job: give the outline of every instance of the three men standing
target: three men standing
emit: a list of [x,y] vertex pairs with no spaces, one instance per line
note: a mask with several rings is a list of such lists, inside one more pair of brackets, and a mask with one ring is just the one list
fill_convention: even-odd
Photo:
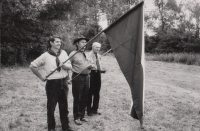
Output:
[[[86,106],[88,115],[95,114],[99,114],[98,109],[100,94],[99,94],[101,86],[101,68],[100,63],[98,59],[100,57],[98,53],[101,47],[101,44],[96,42],[92,44],[92,51],[85,54],[85,46],[89,39],[82,37],[74,40],[73,44],[78,48],[70,53],[69,57],[65,51],[61,49],[61,38],[58,36],[54,36],[49,38],[48,45],[48,51],[44,53],[35,60],[31,62],[30,67],[32,71],[37,77],[43,81],[43,82],[47,80],[46,84],[47,106],[47,115],[48,131],[55,131],[55,119],[54,114],[57,103],[59,103],[60,118],[62,125],[62,131],[74,131],[69,125],[68,112],[69,114],[68,107],[68,80],[69,76],[68,71],[72,70],[73,74],[72,75],[72,93],[74,98],[73,105],[73,109],[74,121],[77,125],[81,125],[83,120],[85,122],[89,121],[85,117],[85,110]],[[40,67],[43,66],[45,71],[45,75],[40,73],[38,67]],[[50,74],[55,68],[59,67],[55,72],[46,79],[46,75]],[[70,57],[70,61],[65,62],[67,63],[62,64],[65,60],[69,58]],[[92,97],[94,95],[93,106],[91,106],[92,102]],[[93,64],[90,62],[95,62]],[[76,51],[81,50],[78,52]]]

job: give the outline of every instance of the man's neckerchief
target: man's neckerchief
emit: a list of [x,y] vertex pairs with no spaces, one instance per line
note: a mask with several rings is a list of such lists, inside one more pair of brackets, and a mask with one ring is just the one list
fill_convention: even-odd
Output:
[[[62,50],[60,48],[58,51],[57,56],[55,52],[50,49],[49,51],[48,49],[48,53],[56,57],[56,62],[57,68],[60,64],[60,62],[59,58],[58,58],[61,53]],[[57,70],[59,72],[60,72],[61,68],[60,66]]]

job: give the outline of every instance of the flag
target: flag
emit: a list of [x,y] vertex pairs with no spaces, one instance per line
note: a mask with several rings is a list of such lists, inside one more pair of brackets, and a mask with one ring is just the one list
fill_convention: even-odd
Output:
[[144,41],[143,20],[144,22],[143,13],[143,8],[144,2],[141,2],[141,3],[137,5],[122,16],[103,31],[106,35],[113,51],[121,70],[127,81],[130,87],[132,96],[132,101],[133,103],[131,111],[131,116],[136,119],[140,120],[143,115],[143,111],[144,95],[143,90],[144,84],[144,73],[143,69],[144,61]]

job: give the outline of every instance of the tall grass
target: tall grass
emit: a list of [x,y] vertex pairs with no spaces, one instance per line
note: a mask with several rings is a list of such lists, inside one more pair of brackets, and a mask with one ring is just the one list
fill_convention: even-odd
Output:
[[177,53],[161,54],[152,54],[146,53],[146,55],[145,56],[147,61],[161,61],[170,62],[181,63],[189,65],[196,65],[200,66],[200,54],[196,54],[184,53]]

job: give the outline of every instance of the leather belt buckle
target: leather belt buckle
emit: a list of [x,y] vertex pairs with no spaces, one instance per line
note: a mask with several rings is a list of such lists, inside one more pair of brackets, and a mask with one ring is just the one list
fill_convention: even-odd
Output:
[[97,73],[97,70],[94,71]]

